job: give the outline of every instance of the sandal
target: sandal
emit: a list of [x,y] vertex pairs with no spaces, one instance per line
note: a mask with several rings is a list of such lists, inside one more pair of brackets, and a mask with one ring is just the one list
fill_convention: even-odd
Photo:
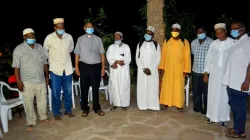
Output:
[[228,128],[223,131],[226,133],[234,133],[235,132],[233,128]]
[[122,110],[127,111],[127,108],[126,107],[122,107]]
[[243,134],[229,133],[224,134],[228,137],[233,138],[246,138],[246,134],[245,133]]
[[46,123],[53,123],[53,120],[49,118],[46,119],[42,120],[41,121],[41,122]]
[[96,113],[100,116],[104,116],[105,114],[102,110],[98,110]]
[[206,119],[207,124],[211,124],[215,122],[212,122],[209,118],[207,121]]
[[168,108],[168,105],[161,105],[161,109],[164,110]]
[[33,125],[28,125],[26,129],[28,131],[32,131],[33,130],[35,126]]
[[116,106],[112,106],[114,107],[110,108],[110,111],[114,111],[118,108]]
[[82,113],[82,117],[87,117],[88,116],[88,112],[84,111]]
[[68,115],[69,118],[75,117],[76,116],[72,113],[65,113],[63,114]]
[[183,108],[178,108],[176,109],[180,112],[183,112],[184,111]]

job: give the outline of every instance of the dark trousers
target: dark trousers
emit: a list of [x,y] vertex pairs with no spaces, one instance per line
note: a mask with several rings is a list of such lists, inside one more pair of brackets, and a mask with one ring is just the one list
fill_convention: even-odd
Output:
[[[203,74],[194,73],[193,71],[192,82],[193,99],[194,105],[194,109],[198,111],[199,112],[203,111],[206,112],[207,106],[207,98],[208,84],[206,84],[203,80]],[[203,96],[203,100],[202,98]]]
[[80,63],[80,75],[81,93],[81,109],[86,112],[89,112],[88,97],[90,85],[92,87],[93,105],[93,110],[96,112],[100,110],[101,108],[101,107],[99,103],[99,90],[101,79],[101,63],[95,64],[88,64],[81,62]]
[[236,133],[239,134],[244,134],[245,132],[245,128],[247,113],[247,98],[248,94],[244,92],[238,91],[228,87],[227,90],[229,98],[229,104],[233,113],[233,117],[234,127],[233,127]]

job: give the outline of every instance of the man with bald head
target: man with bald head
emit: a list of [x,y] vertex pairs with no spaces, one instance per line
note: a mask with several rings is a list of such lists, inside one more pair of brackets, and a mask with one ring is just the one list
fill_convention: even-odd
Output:
[[86,33],[78,38],[76,46],[74,51],[75,55],[75,71],[78,76],[80,76],[81,90],[81,109],[83,110],[82,115],[82,117],[87,117],[89,113],[88,96],[90,85],[92,88],[93,104],[93,108],[94,112],[101,116],[105,115],[105,113],[103,112],[99,103],[99,89],[100,85],[101,77],[105,75],[105,58],[104,53],[105,53],[103,45],[101,38],[93,34],[94,32],[94,28],[92,23],[89,22],[84,25],[84,29]]
[[226,135],[226,136],[234,138],[245,138],[246,136],[245,128],[247,112],[247,97],[249,92],[250,74],[250,70],[249,66],[250,60],[250,48],[249,46],[250,42],[250,38],[247,34],[246,31],[246,27],[244,23],[240,22],[235,22],[231,24],[231,33],[230,33],[233,38],[235,38],[235,42],[230,51],[228,61],[226,66],[226,70],[222,83],[223,85],[227,86],[227,90],[229,98],[229,104],[233,113],[233,117],[234,127],[232,128],[225,129]]
[[[47,113],[46,90],[46,84],[48,84],[48,65],[42,45],[36,43],[35,34],[34,29],[28,28],[23,31],[23,36],[24,42],[17,46],[14,51],[13,56],[13,61],[12,66],[14,67],[14,71],[17,82],[18,89],[22,92],[23,96],[24,104],[26,111],[27,131],[32,131],[36,124],[36,117],[34,109],[34,97],[36,97],[37,109],[38,109],[39,119],[43,122],[51,122],[46,113]],[[5,132],[8,130],[4,130]],[[7,125],[9,124],[4,124]]]
[[64,25],[64,19],[62,18],[56,18],[53,20],[54,24],[54,32],[50,34],[45,38],[44,45],[44,49],[46,53],[49,60],[49,66],[51,82],[52,98],[52,110],[54,114],[54,118],[57,120],[61,120],[61,117],[62,113],[60,112],[61,106],[61,90],[63,90],[63,95],[65,111],[64,114],[70,116],[68,117],[72,117],[76,116],[72,113],[72,75],[73,71],[70,53],[72,52],[74,48],[74,44],[73,39],[71,35],[65,32]]
[[130,69],[129,65],[131,61],[131,54],[130,49],[128,45],[122,42],[123,38],[123,34],[121,32],[117,32],[113,35],[115,40],[114,44],[110,45],[107,51],[107,59],[110,66],[109,88],[109,90],[110,100],[113,105],[113,107],[109,110],[113,111],[118,107],[122,107],[123,110],[127,110],[128,105],[129,107],[130,99]]
[[[208,92],[207,113],[206,115],[209,119],[206,121],[210,124],[214,122],[220,122],[222,126],[226,126],[225,122],[230,120],[230,107],[228,103],[228,97],[227,93],[226,86],[222,85],[222,81],[225,71],[225,69],[230,49],[234,43],[233,39],[229,37],[227,37],[227,33],[226,24],[224,23],[219,23],[214,25],[215,32],[218,39],[211,43],[205,60],[204,73],[203,79],[206,84],[208,83]],[[208,79],[208,74],[210,75]]]

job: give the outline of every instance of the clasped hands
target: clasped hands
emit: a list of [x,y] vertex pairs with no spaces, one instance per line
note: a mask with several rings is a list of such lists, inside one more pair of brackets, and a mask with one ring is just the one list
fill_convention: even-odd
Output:
[[122,66],[126,65],[125,64],[123,60],[116,60],[112,66],[111,64],[111,68],[115,69],[119,66],[118,65]]

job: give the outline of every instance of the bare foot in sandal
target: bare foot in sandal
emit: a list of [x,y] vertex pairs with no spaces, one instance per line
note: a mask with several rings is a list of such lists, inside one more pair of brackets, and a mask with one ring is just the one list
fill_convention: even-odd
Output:
[[48,118],[44,120],[41,120],[42,123],[52,124],[54,121],[52,119]]
[[104,116],[105,114],[102,110],[98,110],[96,113],[100,116]]
[[33,130],[35,126],[33,125],[28,125],[26,129],[28,131],[32,131]]

